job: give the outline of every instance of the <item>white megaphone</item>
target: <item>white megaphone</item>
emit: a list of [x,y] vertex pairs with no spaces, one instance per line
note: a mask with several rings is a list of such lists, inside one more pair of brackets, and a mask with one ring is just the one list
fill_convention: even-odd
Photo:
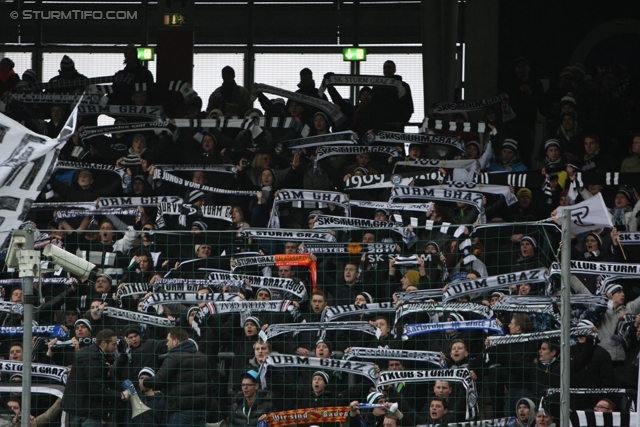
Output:
[[96,265],[89,262],[71,253],[51,244],[47,244],[42,252],[43,256],[51,258],[53,263],[61,267],[72,274],[76,275],[80,280],[86,280],[89,276],[92,270],[96,269]]
[[226,427],[226,421],[224,420],[222,420],[217,423],[206,423],[206,427]]
[[131,406],[132,414],[132,418],[136,417],[147,411],[152,410],[148,406],[141,402],[141,401],[131,381],[130,380],[126,380],[122,382],[123,388],[129,391],[130,395],[129,400]]

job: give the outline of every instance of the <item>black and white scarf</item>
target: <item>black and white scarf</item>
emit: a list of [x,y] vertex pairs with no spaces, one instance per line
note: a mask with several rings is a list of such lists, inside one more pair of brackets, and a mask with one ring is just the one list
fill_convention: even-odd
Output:
[[97,208],[89,210],[83,209],[79,209],[57,210],[55,217],[57,219],[65,219],[91,215],[106,215],[129,216],[141,217],[141,213],[138,209],[133,207],[129,208],[125,207],[108,207],[104,208]]
[[[60,325],[34,325],[32,328],[32,334],[35,336],[54,336],[58,337],[69,336]],[[9,335],[9,336],[24,335],[24,326],[2,326],[0,329],[0,336],[4,336]]]
[[367,253],[371,254],[388,253],[388,254],[397,252],[397,248],[395,243],[361,243],[353,242],[351,243],[303,243],[302,253],[334,253],[357,254]]
[[56,164],[56,169],[84,169],[106,171],[117,173],[122,178],[126,173],[125,168],[121,166],[101,164],[92,163],[88,163],[68,161],[58,161]]
[[333,133],[290,140],[286,141],[288,148],[292,150],[313,147],[321,147],[334,145],[357,144],[357,140],[355,139],[355,135],[353,131],[342,131],[344,132]]
[[498,325],[496,319],[485,319],[481,320],[470,320],[464,321],[442,322],[430,323],[408,324],[404,326],[403,338],[408,337],[435,332],[442,332],[448,330],[487,330],[503,335],[504,331],[502,327]]
[[613,274],[620,277],[630,277],[637,278],[640,273],[640,265],[633,263],[611,263],[587,261],[575,261],[571,260],[571,273],[574,274],[578,273],[581,274]]
[[398,98],[405,96],[406,92],[401,80],[392,77],[368,75],[357,75],[335,74],[331,74],[324,77],[318,92],[318,93],[321,98],[325,91],[327,86],[333,86],[337,85],[342,86],[374,86],[393,87],[398,90]]
[[128,116],[133,116],[146,117],[151,119],[160,118],[162,114],[162,106],[146,106],[124,105],[96,105],[90,104],[86,105],[82,104],[78,106],[78,111],[80,115],[97,115],[102,114],[113,117]]
[[117,75],[88,78],[84,77],[70,80],[68,79],[58,79],[44,83],[34,83],[28,85],[28,90],[38,91],[72,87],[85,87],[91,85],[118,82],[130,83],[134,78],[134,76],[130,74],[119,74]]
[[124,124],[101,126],[86,127],[79,133],[79,137],[83,140],[106,134],[119,133],[142,132],[142,131],[159,130],[168,131],[172,134],[175,134],[176,126],[167,121],[160,121],[156,122],[128,123]]
[[339,155],[352,155],[365,153],[372,154],[384,154],[393,157],[398,157],[402,154],[394,147],[388,146],[370,146],[349,145],[345,146],[333,146],[321,147],[316,153],[316,160],[319,161],[324,158]]
[[19,94],[13,93],[10,96],[12,100],[28,104],[32,103],[43,104],[74,104],[81,100],[83,104],[96,104],[105,105],[108,101],[108,97],[99,95],[82,95],[67,93],[69,94],[56,94],[34,93],[23,93]]
[[120,299],[124,297],[136,295],[144,295],[149,291],[152,286],[148,283],[122,283],[118,288],[116,294],[116,298]]
[[419,133],[403,133],[387,131],[378,131],[368,135],[373,135],[373,137],[369,137],[367,142],[372,143],[386,144],[401,145],[405,143],[413,144],[428,145],[432,144],[449,146],[465,152],[464,144],[460,139],[454,136],[449,136]]
[[291,369],[304,368],[308,368],[318,370],[324,370],[328,369],[356,374],[368,378],[372,383],[376,384],[378,375],[375,364],[371,363],[320,358],[281,354],[280,355],[270,354],[261,365],[259,371],[262,387],[266,389],[266,372],[268,367],[282,367]]
[[343,354],[343,360],[349,360],[353,358],[370,359],[387,359],[411,361],[426,362],[434,364],[442,367],[442,360],[440,356],[440,352],[430,351],[424,351],[406,350],[385,348],[351,347],[348,353]]
[[338,126],[347,121],[347,117],[331,103],[322,99],[309,96],[289,91],[275,87],[263,84],[258,84],[254,86],[254,90],[252,93],[252,102],[257,98],[257,93],[268,93],[281,96],[304,104],[313,106],[323,111],[329,115],[335,126]]
[[248,228],[239,233],[240,236],[250,238],[254,240],[269,240],[288,241],[292,240],[300,242],[335,242],[336,240],[335,236],[326,231],[316,230],[312,231],[296,230],[289,230],[266,228]]
[[425,199],[452,202],[459,202],[472,205],[479,211],[479,222],[485,222],[486,220],[482,194],[477,192],[440,189],[406,186],[395,186],[389,201],[391,203],[398,198]]
[[[392,188],[397,185],[410,185],[414,180],[421,179],[427,179],[441,181],[445,180],[448,176],[437,170],[432,170],[424,173],[416,173],[384,174],[361,176],[353,175],[349,177],[345,183],[345,190],[360,189]],[[356,202],[364,203],[367,201],[353,201]],[[371,202],[374,203],[382,203],[380,202]]]
[[[66,385],[67,379],[67,367],[65,366],[52,365],[36,363],[31,363],[31,374],[36,377],[48,378],[59,382]],[[0,360],[0,372],[6,373],[11,375],[16,374],[23,375],[23,362]]]
[[155,167],[159,167],[163,170],[168,171],[200,171],[215,172],[232,174],[236,174],[238,171],[234,165],[230,164],[204,164],[200,165],[174,164],[164,164],[160,165],[155,165]]
[[[426,118],[421,125],[420,132],[425,133],[429,130],[439,130],[461,132],[468,132],[484,133],[488,128],[485,123],[457,122],[444,121],[431,118]],[[494,128],[491,132],[492,136],[498,133],[497,132]]]
[[205,287],[216,290],[220,293],[223,293],[223,287],[227,286],[231,287],[231,293],[242,292],[246,292],[247,286],[243,280],[226,280],[200,279],[167,278],[157,278],[154,283],[154,284],[162,287],[167,292],[191,292],[191,290],[197,287],[196,291],[201,288]]
[[133,322],[143,324],[166,328],[171,328],[175,326],[175,321],[159,316],[148,315],[148,314],[110,307],[105,307],[102,315],[104,316]]
[[358,305],[329,306],[322,312],[322,320],[326,322],[330,322],[338,318],[356,314],[365,314],[381,312],[392,313],[396,312],[395,302],[384,302],[382,303],[373,303]]
[[637,418],[635,413],[631,412],[605,412],[583,411],[574,411],[570,413],[571,427],[637,427]]
[[269,339],[282,334],[291,333],[295,336],[301,332],[312,331],[317,331],[317,335],[319,339],[324,339],[327,331],[342,330],[359,331],[376,337],[378,329],[370,324],[369,322],[363,321],[326,322],[308,322],[304,321],[301,323],[293,323],[271,324],[265,331],[261,331],[260,335],[265,341]]
[[506,94],[500,94],[479,101],[460,103],[434,103],[431,107],[431,114],[437,113],[439,114],[456,113],[481,110],[493,105],[500,103],[507,102],[507,98]]
[[445,160],[422,158],[407,158],[404,160],[400,160],[395,163],[394,169],[400,166],[419,168],[440,168],[463,169],[471,170],[477,173],[480,171],[477,160],[473,159],[451,160]]
[[207,185],[195,183],[176,176],[156,167],[154,170],[153,180],[162,180],[170,183],[189,188],[193,190],[199,190],[219,194],[225,194],[239,196],[255,196],[258,191],[250,191],[230,190],[211,187]]
[[493,315],[492,309],[483,305],[472,303],[446,303],[414,302],[406,302],[396,311],[396,318],[398,319],[406,315],[420,313],[434,313],[457,312],[467,312],[476,314],[490,319]]
[[[557,304],[561,302],[561,296],[527,296],[529,295],[519,296],[512,295],[510,296],[506,296],[499,301],[500,304],[540,305],[549,304]],[[576,304],[595,305],[605,307],[607,307],[609,299],[603,295],[577,294],[572,294],[570,298],[570,304]]]
[[515,194],[511,193],[510,187],[502,185],[482,184],[471,182],[461,182],[449,181],[443,182],[439,181],[435,182],[420,183],[425,188],[435,188],[463,191],[476,191],[482,193],[486,193],[500,195],[504,197],[508,206],[515,204],[518,200]]
[[423,301],[442,297],[442,289],[429,289],[427,290],[421,290],[398,292],[394,293],[394,296],[400,301],[404,302],[419,301]]
[[[507,335],[503,336],[491,336],[487,338],[489,341],[485,348],[506,344],[528,342],[544,340],[555,338],[559,338],[561,334],[561,330],[553,330],[549,331],[528,333]],[[571,328],[571,336],[596,336],[592,329],[587,327]]]
[[379,389],[385,385],[401,382],[433,382],[438,380],[442,380],[452,382],[461,382],[465,388],[466,392],[467,414],[467,419],[472,419],[476,416],[477,410],[476,403],[477,405],[478,396],[474,382],[468,369],[466,368],[458,368],[454,369],[440,369],[412,371],[381,371],[377,383]]
[[316,209],[321,209],[331,204],[342,207],[345,211],[345,216],[350,216],[350,207],[348,199],[344,193],[328,191],[296,190],[292,189],[282,189],[275,198],[273,207],[268,224],[268,228],[280,228],[277,205],[283,203],[292,203],[292,207],[300,207]]
[[[207,119],[175,119],[176,126],[180,128],[239,128],[251,130],[255,126],[257,121],[257,126],[265,128],[273,128],[286,129],[298,127],[302,125],[294,120],[296,119],[289,117],[265,117],[253,118],[242,119],[225,118]],[[307,136],[310,132],[310,128],[305,124],[299,132],[302,136]]]
[[231,213],[231,206],[212,206],[208,205],[202,206],[197,206],[190,204],[171,203],[165,202],[160,202],[158,209],[158,216],[167,215],[186,215],[184,216],[195,215],[205,218],[221,220],[229,222],[232,222]]
[[300,281],[287,278],[255,276],[256,275],[233,274],[229,272],[224,272],[220,271],[209,273],[209,279],[226,282],[227,281],[241,281],[246,284],[245,280],[249,281],[251,288],[256,289],[265,288],[281,292],[285,295],[290,294],[295,296],[300,299],[305,299],[307,296],[306,286]]
[[423,211],[428,211],[431,207],[431,203],[397,203],[381,202],[362,200],[350,200],[349,203],[350,206],[355,206],[361,208],[376,209],[382,209],[392,211],[403,211],[408,210]]
[[529,270],[469,280],[449,283],[447,291],[443,295],[443,301],[447,302],[463,295],[468,295],[474,293],[490,291],[501,289],[507,289],[511,286],[526,283],[546,282],[548,278],[544,267],[539,269]]
[[104,197],[98,198],[98,206],[103,208],[116,206],[123,207],[136,207],[140,206],[147,207],[157,207],[158,203],[180,204],[184,201],[178,196],[148,196],[146,197]]

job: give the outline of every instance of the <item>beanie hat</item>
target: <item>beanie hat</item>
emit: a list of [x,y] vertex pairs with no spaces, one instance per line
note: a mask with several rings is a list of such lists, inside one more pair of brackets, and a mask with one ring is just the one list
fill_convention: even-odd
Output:
[[518,190],[516,194],[516,197],[519,198],[522,196],[527,196],[531,198],[532,197],[532,193],[531,190],[525,187],[523,187]]
[[208,227],[207,224],[202,221],[195,221],[192,223],[192,227],[195,226],[199,228],[200,230],[205,231],[209,228]]
[[569,76],[571,76],[571,67],[567,67],[569,66],[565,67],[564,66],[562,73],[561,71],[560,77]]
[[464,319],[462,315],[458,313],[451,312],[445,317],[453,319],[453,321],[455,321],[459,322],[464,321]]
[[364,176],[368,176],[369,175],[369,171],[365,168],[363,167],[358,167],[354,169],[354,174],[359,171],[363,173]]
[[558,140],[556,139],[550,139],[545,142],[545,146],[544,147],[545,151],[554,146],[559,148],[560,150],[560,144]]
[[596,233],[592,232],[587,235],[588,236],[594,236],[598,244],[598,249],[601,249],[602,247],[602,240],[600,236]]
[[405,274],[409,280],[410,284],[415,286],[419,284],[420,275],[418,270],[407,270]]
[[371,404],[375,404],[381,399],[385,397],[384,394],[383,394],[379,392],[373,392],[369,393],[366,400],[367,400],[367,403]]
[[155,376],[155,372],[152,368],[148,367],[143,367],[138,374],[138,378],[140,378],[140,376],[146,374],[150,376],[150,377],[154,377]]
[[508,148],[510,149],[516,153],[518,152],[518,143],[516,140],[512,139],[505,139],[502,146],[503,150],[504,148]]
[[366,91],[372,93],[372,88],[368,86],[364,86],[360,89],[359,94],[360,95],[364,92]]
[[126,337],[131,334],[136,334],[141,336],[142,335],[140,327],[135,325],[131,325],[126,327],[125,327],[122,333],[123,336]]
[[285,102],[283,98],[276,98],[271,100],[272,104],[277,105],[275,104],[285,105]]
[[537,248],[537,242],[533,237],[529,236],[525,236],[521,239],[520,243],[526,241],[530,242],[533,247],[536,248]]
[[[589,320],[585,319],[581,319],[576,326],[578,328],[591,328],[595,326],[593,322]],[[583,335],[576,335],[579,336],[585,336]]]
[[90,322],[86,319],[79,319],[75,322],[74,326],[74,330],[78,325],[79,324],[84,324],[91,332],[92,330],[92,328]]
[[29,78],[33,80],[35,82],[37,78],[36,76],[36,72],[35,71],[31,69],[27,69],[23,74],[22,76],[22,80],[25,80],[25,78]]
[[604,293],[608,293],[612,295],[613,295],[618,292],[623,290],[623,289],[622,285],[615,283],[611,283],[607,285],[604,290]]
[[270,289],[266,287],[261,287],[257,290],[256,295],[261,291],[263,290],[267,292],[268,292],[270,298],[272,297],[272,293]]
[[374,214],[378,212],[383,212],[387,217],[391,214],[390,213],[388,210],[380,208],[379,208],[375,210]]
[[466,143],[465,148],[466,148],[470,146],[475,146],[480,153],[481,150],[480,145],[478,141],[473,140]]
[[320,115],[324,117],[326,122],[329,123],[330,123],[330,119],[328,118],[327,114],[321,111],[319,111],[315,113],[313,117],[315,119],[316,116]]
[[563,111],[560,115],[561,120],[564,116],[569,116],[573,118],[574,122],[577,118],[577,114],[573,111]]
[[318,215],[323,215],[324,213],[320,210],[312,210],[308,215],[307,219],[311,219]]
[[60,63],[60,68],[63,69],[71,69],[75,68],[75,66],[74,62],[69,56],[65,55],[64,55]]
[[493,298],[493,297],[497,297],[499,298],[503,296],[504,294],[502,292],[496,291],[494,292],[492,292],[490,296]]
[[362,295],[365,299],[366,303],[369,304],[373,303],[374,301],[373,297],[367,292],[361,292],[360,295]]
[[315,371],[312,376],[312,379],[317,376],[320,376],[324,381],[326,386],[327,385],[329,384],[329,375],[322,371]]
[[325,339],[319,339],[316,343],[316,348],[320,343],[324,343],[328,347],[329,351],[333,352],[333,343]]
[[120,162],[120,166],[128,167],[133,166],[140,166],[141,164],[140,158],[138,155],[132,154],[128,154],[130,155],[125,156],[123,160]]
[[439,254],[440,250],[439,245],[434,241],[430,241],[426,243],[425,248],[425,250],[427,246],[431,246],[430,245],[435,247],[437,253],[438,252]]
[[96,278],[103,277],[104,277],[111,283],[113,283],[113,279],[112,278],[109,274],[105,273],[101,273],[97,275]]
[[634,200],[634,197],[630,191],[626,188],[621,188],[615,193],[618,194],[623,194],[628,200],[630,204],[633,204]]
[[188,199],[189,203],[193,203],[200,199],[205,197],[205,193],[203,191],[199,190],[194,190],[190,192],[189,195]]
[[254,323],[257,327],[259,329],[262,327],[258,318],[254,316],[250,316],[246,318],[243,324],[244,327],[248,322],[250,322]]
[[561,99],[560,104],[561,106],[566,105],[570,105],[574,107],[576,107],[576,101],[572,93],[568,93]]

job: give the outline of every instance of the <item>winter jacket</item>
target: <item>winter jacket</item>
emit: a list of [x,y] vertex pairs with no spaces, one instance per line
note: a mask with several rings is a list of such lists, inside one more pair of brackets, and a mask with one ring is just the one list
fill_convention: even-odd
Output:
[[[517,427],[533,427],[535,424],[535,415],[537,409],[533,401],[527,398],[523,398],[517,401],[516,407],[516,411]],[[521,419],[518,413],[518,409],[521,404],[527,405],[529,409],[529,416],[526,422]]]
[[248,426],[254,427],[258,425],[258,420],[261,415],[270,413],[274,411],[271,398],[271,392],[260,390],[257,393],[256,399],[250,407],[246,405],[246,400],[242,392],[238,393],[235,398],[231,408],[231,413],[227,420],[228,424],[233,427]]

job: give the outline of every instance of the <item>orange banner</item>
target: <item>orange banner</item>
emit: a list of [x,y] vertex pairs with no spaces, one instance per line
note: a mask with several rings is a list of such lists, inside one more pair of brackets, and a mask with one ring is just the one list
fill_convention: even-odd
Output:
[[335,406],[333,407],[323,407],[299,409],[271,413],[267,415],[267,421],[270,427],[276,427],[301,424],[308,424],[328,422],[345,422],[347,418],[350,409],[349,406]]

